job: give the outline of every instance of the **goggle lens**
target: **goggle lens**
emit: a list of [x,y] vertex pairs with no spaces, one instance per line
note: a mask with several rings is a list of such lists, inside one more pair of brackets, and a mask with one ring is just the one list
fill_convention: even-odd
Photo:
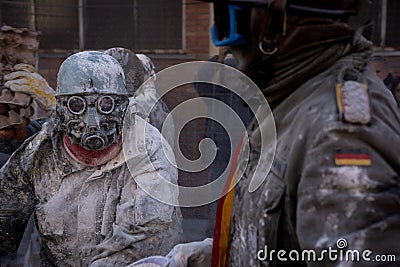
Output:
[[87,100],[83,97],[79,96],[72,96],[68,98],[67,103],[67,107],[70,112],[75,115],[82,115],[85,111],[86,110],[88,101],[89,101],[89,105],[91,106],[95,104],[97,109],[100,114],[109,114],[113,112],[115,108],[115,101],[113,97],[109,96],[102,96],[96,99],[90,99],[90,98]]
[[86,107],[86,100],[81,97],[77,96],[73,96],[69,98],[67,104],[68,110],[72,113],[76,115],[80,115],[85,111]]
[[103,96],[99,98],[96,103],[97,103],[97,108],[100,113],[107,114],[112,113],[115,107],[115,102],[113,98],[109,96]]
[[213,42],[216,46],[232,46],[245,44],[248,40],[249,36],[250,20],[250,16],[251,10],[249,6],[241,5],[236,5],[218,2],[219,3],[214,3],[214,24],[211,29],[211,33]]

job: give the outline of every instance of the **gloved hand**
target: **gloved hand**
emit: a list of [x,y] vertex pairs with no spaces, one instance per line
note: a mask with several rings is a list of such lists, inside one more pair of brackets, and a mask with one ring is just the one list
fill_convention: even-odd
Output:
[[208,238],[202,241],[186,243],[177,245],[168,253],[167,257],[169,261],[168,267],[209,267],[211,263],[212,247],[213,238]]
[[4,85],[12,91],[17,92],[24,93],[32,96],[43,109],[48,110],[52,109],[55,104],[56,100],[54,96],[55,93],[53,89],[49,86],[47,82],[39,73],[35,72],[36,70],[33,66],[26,64],[18,64],[14,66],[14,72],[4,75],[5,84]]

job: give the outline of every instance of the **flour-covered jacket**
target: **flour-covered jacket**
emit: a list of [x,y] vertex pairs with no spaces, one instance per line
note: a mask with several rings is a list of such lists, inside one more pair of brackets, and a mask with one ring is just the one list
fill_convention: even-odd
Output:
[[[152,78],[144,82],[144,83],[136,92],[134,97],[130,98],[130,103],[131,109],[134,104],[135,106],[134,110],[138,113],[137,114],[159,130],[172,148],[174,148],[175,140],[176,136],[175,131],[175,127],[172,115],[169,110],[167,106],[158,95],[156,89],[154,81],[155,78]],[[168,115],[171,117],[167,120]]]
[[[393,97],[376,75],[374,70],[367,66],[369,48],[361,45],[355,39],[355,44],[346,49],[347,53],[329,68],[305,82],[273,109],[277,133],[276,151],[270,172],[264,174],[265,181],[255,192],[249,193],[249,185],[256,166],[261,144],[258,133],[260,129],[274,125],[262,122],[250,131],[250,160],[245,175],[236,188],[230,234],[229,266],[399,266],[392,262],[375,262],[376,255],[395,255],[399,261],[400,254],[399,242],[400,230],[400,189],[399,185],[400,161],[398,149],[400,145],[400,114]],[[266,154],[260,157],[260,167],[267,166],[271,155]],[[246,162],[242,158],[240,166]]]
[[[126,127],[123,135],[124,149],[118,156],[102,166],[89,167],[79,163],[70,157],[63,147],[61,134],[53,132],[49,124],[45,124],[41,132],[25,143],[14,154],[8,163],[0,170],[0,255],[7,254],[16,249],[30,215],[33,211],[38,229],[42,239],[42,266],[125,266],[129,263],[147,256],[165,254],[178,242],[181,231],[181,216],[179,208],[162,203],[145,193],[135,182],[139,179],[153,183],[155,190],[161,178],[177,184],[177,170],[169,160],[173,159],[171,149],[156,129],[137,116],[132,115],[135,122]],[[178,197],[178,192],[161,190],[170,197],[171,203],[175,203]]]

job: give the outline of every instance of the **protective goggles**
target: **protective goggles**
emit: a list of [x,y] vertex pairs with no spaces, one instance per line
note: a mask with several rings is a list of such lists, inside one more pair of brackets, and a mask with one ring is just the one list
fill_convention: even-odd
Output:
[[[66,103],[68,109],[72,114],[77,115],[82,115],[86,110],[88,106],[95,106],[98,112],[105,115],[112,113],[115,109],[116,105],[116,102],[121,102],[124,100],[120,99],[114,99],[114,97],[106,95],[107,96],[94,97],[96,96],[85,96],[87,97],[79,96],[70,96]],[[123,96],[118,97],[121,98],[127,99],[127,97]]]
[[250,34],[250,19],[251,7],[244,5],[239,5],[231,4],[224,2],[218,2],[214,4],[214,24],[211,29],[212,40],[215,46],[235,46],[244,44],[248,42]]

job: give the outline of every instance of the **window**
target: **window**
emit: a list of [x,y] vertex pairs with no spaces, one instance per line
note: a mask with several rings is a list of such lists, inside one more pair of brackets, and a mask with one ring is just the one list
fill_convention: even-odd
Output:
[[387,2],[387,21],[386,38],[385,43],[386,41],[387,46],[395,47],[400,50],[400,36],[399,32],[400,20],[400,1],[396,0],[392,0]]
[[40,1],[35,1],[36,29],[42,32],[42,35],[40,41],[40,48],[47,49],[79,49],[79,26],[78,5],[78,1],[54,0],[42,0]]
[[369,20],[373,21],[374,27],[372,36],[372,40],[375,46],[383,49],[388,47],[400,50],[400,36],[398,33],[398,29],[400,25],[400,1],[396,0],[369,0],[367,1],[361,1],[361,8],[359,16],[353,20],[354,25],[358,26],[362,25]]
[[80,48],[85,49],[105,49],[115,46],[119,46],[137,50],[153,50],[157,49],[168,50],[179,50],[183,48],[182,25],[182,0],[153,0],[149,1],[139,0],[81,0],[83,7],[79,9],[79,0],[0,0],[0,17],[1,23],[20,28],[21,27],[42,31],[41,44],[41,49],[53,49],[76,50]]

